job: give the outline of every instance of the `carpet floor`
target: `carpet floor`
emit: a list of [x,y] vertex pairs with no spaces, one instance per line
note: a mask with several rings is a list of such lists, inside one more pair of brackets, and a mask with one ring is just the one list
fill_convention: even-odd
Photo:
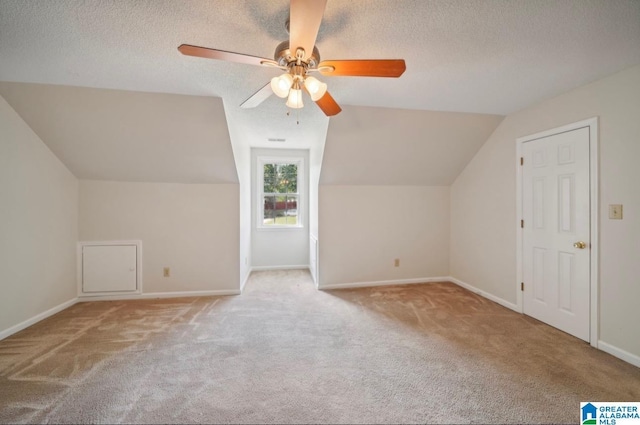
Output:
[[242,296],[80,303],[0,342],[0,422],[7,423],[578,423],[580,401],[640,401],[640,369],[595,349],[584,342],[537,321],[504,308],[450,283],[439,283],[326,291],[316,291],[306,271],[254,272]]

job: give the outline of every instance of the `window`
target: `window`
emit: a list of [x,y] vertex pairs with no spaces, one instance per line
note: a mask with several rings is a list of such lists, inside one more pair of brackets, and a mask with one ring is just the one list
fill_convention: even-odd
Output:
[[259,193],[258,204],[258,227],[267,228],[302,227],[301,214],[301,195],[300,191],[303,186],[302,177],[302,158],[284,158],[280,159],[258,158],[258,173],[259,177],[258,186]]

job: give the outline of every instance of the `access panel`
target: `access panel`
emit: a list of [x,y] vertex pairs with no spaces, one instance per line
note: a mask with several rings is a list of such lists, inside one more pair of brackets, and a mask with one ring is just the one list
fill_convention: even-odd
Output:
[[118,292],[132,292],[136,291],[138,286],[137,277],[137,245],[86,245],[82,247],[82,293]]

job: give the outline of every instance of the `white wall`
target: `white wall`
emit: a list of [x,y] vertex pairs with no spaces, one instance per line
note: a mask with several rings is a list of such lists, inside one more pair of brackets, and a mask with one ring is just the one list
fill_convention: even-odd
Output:
[[[516,303],[516,207],[515,202],[516,138],[596,116],[599,116],[600,145],[600,340],[640,357],[640,309],[637,304],[640,299],[640,264],[638,253],[640,237],[640,166],[640,65],[507,116],[453,184],[451,190],[451,272],[452,276],[512,303]],[[624,205],[624,220],[608,220],[608,203]]]
[[[240,290],[239,245],[239,184],[191,184],[114,182],[82,180],[80,186],[79,230],[80,240],[87,241],[116,240],[142,240],[143,263],[142,276],[144,293],[163,292],[228,290]],[[171,277],[163,277],[163,267],[171,267]]]
[[[339,284],[449,276],[449,187],[421,186],[345,186],[321,185],[319,195],[320,287]],[[400,267],[394,267],[394,258],[400,258]]]
[[309,270],[316,285],[318,284],[318,272],[319,256],[318,252],[319,240],[319,184],[321,173],[324,149],[324,142],[311,148],[309,154],[309,215]]
[[234,121],[233,116],[229,114],[229,108],[225,106],[225,112],[228,125],[234,159],[236,167],[239,184],[239,251],[240,273],[241,291],[248,280],[251,269],[251,257],[252,211],[251,207],[252,203],[251,193],[251,153],[250,148],[242,143],[243,136],[239,130],[242,128],[238,123]]
[[[240,239],[239,243],[240,249],[240,274],[241,284],[244,285],[248,279],[251,268],[252,259],[251,255],[252,215],[252,202],[250,159],[250,149],[242,149],[242,157],[236,159],[236,165],[238,170],[240,197],[239,201],[240,227]],[[234,155],[240,155],[240,152],[236,152],[234,148]]]
[[316,238],[318,237],[318,207],[319,187],[319,183],[321,175],[324,151],[324,143],[311,147],[309,154],[309,233]]
[[[253,148],[251,152],[251,167],[252,231],[251,241],[252,245],[252,268],[272,268],[293,266],[298,267],[305,267],[309,265],[309,151],[292,149],[261,149]],[[304,192],[300,192],[302,197],[301,201],[302,207],[302,221],[303,227],[299,228],[277,229],[258,229],[257,224],[257,205],[258,201],[257,172],[257,159],[260,155],[275,158],[284,158],[291,157],[304,159],[303,173],[304,183]]]
[[76,294],[76,249],[77,233],[78,181],[52,153],[4,99],[0,96],[0,267],[2,274],[0,281],[0,333],[22,322],[74,298]]

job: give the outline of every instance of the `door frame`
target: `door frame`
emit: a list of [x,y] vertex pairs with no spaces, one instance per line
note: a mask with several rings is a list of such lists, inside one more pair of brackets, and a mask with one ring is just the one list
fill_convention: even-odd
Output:
[[599,272],[599,176],[598,164],[599,158],[599,142],[598,117],[593,117],[585,120],[522,137],[516,139],[516,222],[517,233],[516,247],[517,269],[516,295],[518,311],[524,314],[523,295],[521,289],[521,282],[523,282],[523,230],[520,222],[523,216],[523,197],[522,193],[523,171],[520,160],[522,156],[523,144],[538,139],[587,127],[589,131],[589,162],[590,226],[590,345],[597,348],[599,335],[599,287],[600,283]]

